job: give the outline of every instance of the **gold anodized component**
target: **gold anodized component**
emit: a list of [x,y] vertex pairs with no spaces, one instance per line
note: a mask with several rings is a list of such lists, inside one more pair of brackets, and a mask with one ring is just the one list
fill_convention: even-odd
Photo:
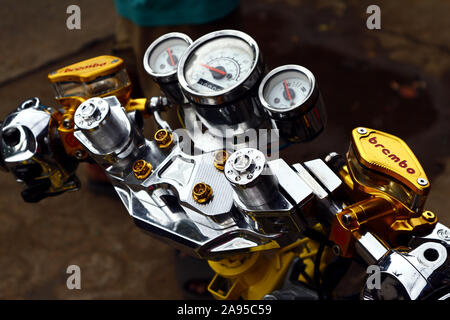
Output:
[[48,78],[51,83],[74,81],[83,82],[90,82],[102,76],[109,75],[118,71],[124,67],[124,60],[118,57],[106,55],[103,55],[81,61],[76,63],[59,69],[49,74]]
[[352,143],[354,147],[355,154],[359,162],[369,169],[394,178],[403,183],[415,193],[419,195],[426,195],[430,187],[427,177],[420,163],[409,147],[404,141],[397,137],[384,132],[372,129],[359,127],[353,130],[352,135]]
[[165,129],[160,129],[155,133],[154,138],[156,142],[160,148],[166,148],[170,146],[172,144],[173,140],[173,135]]
[[197,183],[193,188],[192,193],[193,199],[198,203],[205,203],[211,199],[213,194],[212,188],[208,185],[206,183],[200,182],[202,183]]
[[436,216],[433,212],[426,210],[422,212],[422,216],[426,221],[430,222],[434,222],[436,218]]
[[142,160],[137,160],[133,165],[132,169],[137,179],[142,179],[140,180],[147,178],[150,174],[152,170],[152,165],[144,160],[140,159]]
[[[350,202],[341,212],[336,215],[328,238],[339,246],[341,256],[350,257],[354,254],[355,242],[367,229],[388,247],[398,247],[402,245],[403,235],[414,232],[420,233],[431,231],[438,221],[437,216],[431,211],[423,210],[427,195],[430,189],[430,183],[421,165],[411,150],[405,142],[397,137],[380,131],[362,127],[353,130],[352,139],[349,150],[346,156],[347,162],[339,172],[339,176],[345,183]],[[359,230],[363,224],[365,230]]]
[[225,164],[229,156],[228,152],[225,150],[219,150],[221,151],[217,151],[214,156],[214,165],[218,170],[223,171],[225,166]]

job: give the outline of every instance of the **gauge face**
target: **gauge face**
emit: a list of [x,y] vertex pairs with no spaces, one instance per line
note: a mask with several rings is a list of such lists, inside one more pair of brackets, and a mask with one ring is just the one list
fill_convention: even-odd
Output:
[[291,70],[287,69],[276,74],[267,81],[263,89],[263,98],[273,109],[280,110],[288,110],[301,105],[307,100],[313,88],[313,84],[310,78],[304,73],[298,70]]
[[190,88],[197,94],[212,95],[224,93],[245,81],[251,73],[257,61],[257,49],[247,41],[236,36],[225,36],[214,38],[197,46],[188,56],[182,71],[186,82]]
[[181,57],[186,51],[191,42],[190,38],[185,35],[178,33],[170,33],[163,36],[154,41],[149,47],[144,57],[144,65],[147,72],[154,76],[163,76],[175,73]]

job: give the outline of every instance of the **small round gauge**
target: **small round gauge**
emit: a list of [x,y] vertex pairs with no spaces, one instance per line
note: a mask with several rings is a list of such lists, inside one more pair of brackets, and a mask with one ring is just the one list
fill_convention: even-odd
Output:
[[275,69],[268,74],[263,80],[259,89],[259,97],[264,107],[275,112],[285,112],[301,106],[309,101],[311,97],[316,85],[315,79],[312,73],[307,69],[303,67],[295,65],[287,65]]
[[208,34],[200,38],[192,44],[180,62],[178,69],[178,78],[182,89],[186,96],[197,103],[204,104],[213,105],[229,101],[237,97],[242,93],[246,92],[250,87],[258,81],[262,73],[262,63],[256,42],[249,36],[243,32],[231,30],[223,30]]
[[274,69],[266,75],[259,86],[258,95],[259,101],[267,115],[273,120],[272,125],[279,130],[280,136],[286,140],[292,142],[303,142],[312,140],[323,131],[327,120],[326,112],[315,77],[309,70],[301,66],[295,65],[286,65]]
[[152,76],[158,80],[170,79],[171,81],[176,72],[179,61],[188,48],[192,41],[187,35],[181,33],[173,32],[164,35],[155,40],[146,50],[143,61],[145,70]]

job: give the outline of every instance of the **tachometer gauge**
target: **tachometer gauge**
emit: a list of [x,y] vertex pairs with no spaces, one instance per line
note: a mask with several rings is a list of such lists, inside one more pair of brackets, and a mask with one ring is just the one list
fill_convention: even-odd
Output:
[[192,42],[191,38],[184,34],[183,33],[173,32],[164,35],[155,40],[146,50],[143,61],[144,67],[146,71],[159,85],[168,98],[174,103],[180,103],[182,100],[182,96],[177,83],[177,68],[180,60]]
[[178,69],[178,79],[184,94],[190,100],[196,103],[206,105],[218,105],[232,101],[248,91],[251,87],[259,81],[263,71],[263,66],[257,43],[249,36],[243,32],[232,30],[223,30],[208,34],[200,38],[193,43],[181,60]]
[[258,90],[259,101],[275,125],[280,131],[282,137],[292,142],[302,142],[311,140],[319,134],[324,128],[326,121],[326,114],[318,86],[314,76],[309,70],[301,66],[295,65],[286,65],[277,68],[268,73],[262,81]]

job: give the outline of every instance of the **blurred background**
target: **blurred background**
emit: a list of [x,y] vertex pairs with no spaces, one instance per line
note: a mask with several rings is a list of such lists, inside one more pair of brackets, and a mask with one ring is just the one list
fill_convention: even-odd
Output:
[[[135,86],[133,96],[160,94],[142,70],[142,57],[146,47],[161,34],[173,31],[185,32],[194,39],[208,32],[221,29],[239,29],[251,35],[260,45],[266,64],[270,68],[285,64],[302,64],[316,74],[328,112],[328,126],[325,132],[313,142],[292,147],[281,154],[291,162],[318,158],[332,151],[343,153],[347,150],[352,128],[362,125],[395,134],[407,142],[421,162],[433,186],[426,207],[435,212],[444,224],[450,225],[450,170],[449,125],[450,105],[450,2],[446,0],[408,0],[386,1],[345,0],[242,0],[231,13],[205,24],[139,27],[129,20],[119,16],[112,0],[83,1],[47,0],[36,1],[2,0],[0,6],[0,116],[1,120],[25,99],[37,96],[44,105],[56,106],[53,92],[47,80],[48,73],[61,67],[101,54],[115,54],[124,58]],[[34,204],[26,204],[20,196],[21,188],[10,174],[0,173],[0,298],[25,299],[182,299],[183,294],[179,287],[175,270],[180,263],[171,247],[142,233],[134,224],[117,198],[85,188]],[[66,286],[66,267],[72,264],[80,265],[82,272],[82,290],[68,290]],[[67,8],[71,4],[78,4],[81,10],[81,30],[68,30],[66,26]],[[367,7],[375,3],[381,7],[381,30],[366,29]],[[88,178],[82,165],[78,174],[85,186]]]

